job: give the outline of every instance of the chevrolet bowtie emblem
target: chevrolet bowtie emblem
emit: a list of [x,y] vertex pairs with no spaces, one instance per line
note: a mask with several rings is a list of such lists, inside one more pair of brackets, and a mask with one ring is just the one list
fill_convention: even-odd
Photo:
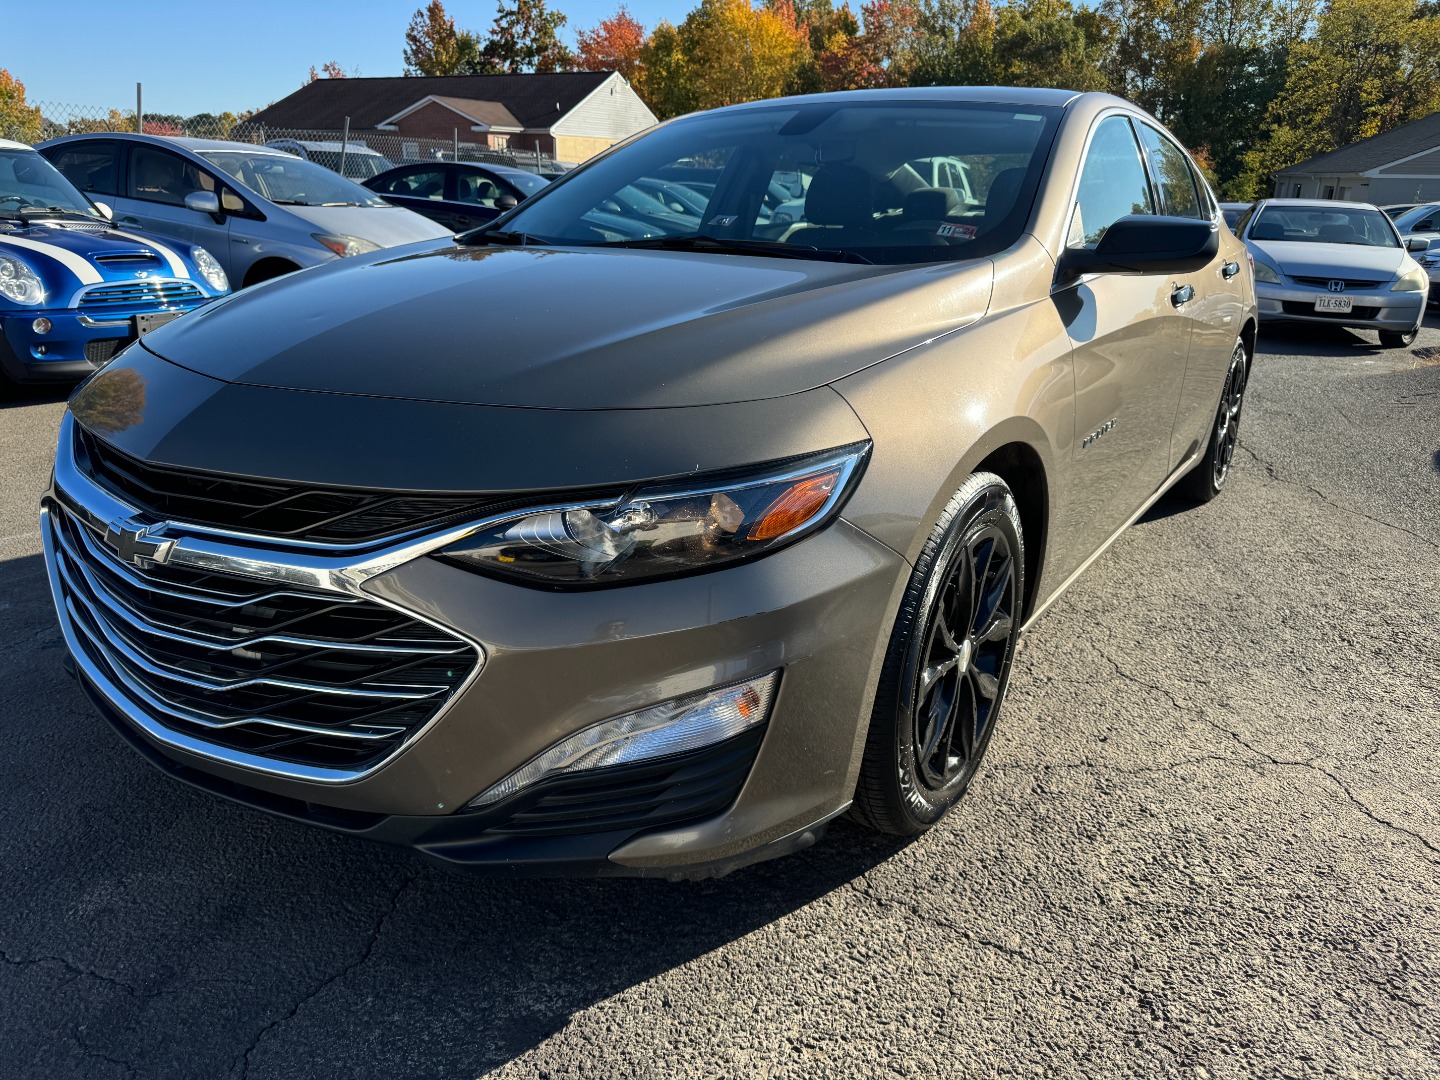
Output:
[[156,538],[152,534],[159,526],[145,525],[132,521],[116,521],[107,526],[105,541],[122,560],[130,563],[141,569],[147,569],[167,562],[175,544],[174,540]]

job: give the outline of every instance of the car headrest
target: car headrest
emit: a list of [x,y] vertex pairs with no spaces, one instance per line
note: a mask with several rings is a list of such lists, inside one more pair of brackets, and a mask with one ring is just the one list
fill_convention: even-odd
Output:
[[993,178],[987,193],[984,214],[986,221],[992,224],[1008,215],[1013,208],[1024,180],[1026,172],[1024,168],[1012,168],[1001,171]]
[[1274,223],[1260,223],[1253,228],[1249,237],[1254,240],[1284,240],[1284,230],[1282,226]]
[[869,225],[873,222],[873,194],[870,176],[864,169],[851,165],[836,164],[822,167],[814,175],[806,194],[804,214],[810,224],[851,227]]
[[1324,224],[1319,227],[1318,236],[1322,242],[1344,243],[1356,240],[1358,235],[1350,225],[1337,223],[1335,224]]
[[935,187],[917,189],[906,194],[902,204],[902,212],[904,220],[933,220],[942,219],[960,206],[959,196],[954,190]]

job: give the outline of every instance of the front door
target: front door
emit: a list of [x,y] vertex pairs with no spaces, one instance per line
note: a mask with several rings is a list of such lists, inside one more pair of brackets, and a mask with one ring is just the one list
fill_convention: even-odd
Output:
[[115,206],[115,221],[121,228],[139,229],[161,240],[168,238],[183,243],[203,246],[218,260],[229,276],[231,272],[228,218],[190,209],[184,205],[185,196],[202,190],[221,197],[222,186],[213,175],[188,160],[162,147],[138,143],[131,146],[125,177],[125,195]]
[[[1190,319],[1180,310],[1181,294],[1173,274],[1099,273],[1057,283],[1053,298],[1072,342],[1075,376],[1075,444],[1073,450],[1079,501],[1072,518],[1085,533],[1083,548],[1095,548],[1112,534],[1155,492],[1168,474],[1171,436],[1191,338]],[[1094,246],[1114,221],[1131,214],[1156,214],[1157,204],[1129,118],[1117,113],[1098,120],[1087,151],[1068,235],[1069,246]]]

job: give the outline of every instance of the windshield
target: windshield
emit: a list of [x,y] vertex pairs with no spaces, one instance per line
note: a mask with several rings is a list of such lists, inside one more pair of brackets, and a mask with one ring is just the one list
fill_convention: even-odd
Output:
[[1419,222],[1440,212],[1440,204],[1428,204],[1417,206],[1395,218],[1395,225],[1403,233]]
[[216,167],[261,196],[281,205],[326,206],[385,206],[384,201],[370,191],[322,166],[287,154],[238,151],[204,151],[201,155]]
[[378,155],[352,150],[346,152],[343,173],[341,169],[341,153],[337,150],[308,150],[309,160],[352,179],[363,180],[378,175],[392,167],[388,160]]
[[71,213],[101,220],[105,220],[85,197],[50,162],[33,150],[0,149],[0,218],[40,217],[62,213]]
[[930,262],[989,255],[1015,243],[1023,229],[1061,110],[1046,107],[940,102],[820,101],[696,115],[676,121],[598,160],[505,218],[501,230],[551,244],[635,244],[736,252],[764,250],[774,254],[883,263]]
[[1401,246],[1388,218],[1377,209],[1339,208],[1316,204],[1300,205],[1267,206],[1251,227],[1249,235],[1250,240],[1345,244],[1393,248]]

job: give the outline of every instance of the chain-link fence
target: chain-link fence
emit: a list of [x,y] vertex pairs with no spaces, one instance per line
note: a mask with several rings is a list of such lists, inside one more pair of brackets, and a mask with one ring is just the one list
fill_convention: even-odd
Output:
[[[552,156],[529,150],[496,150],[466,139],[472,133],[457,128],[450,140],[421,138],[392,132],[344,132],[335,130],[273,128],[249,120],[249,114],[201,113],[187,116],[146,112],[142,115],[144,134],[214,139],[273,146],[307,158],[354,179],[363,180],[397,164],[421,161],[456,160],[508,165],[546,174],[564,168]],[[136,110],[89,108],[54,102],[38,102],[13,114],[0,115],[0,137],[33,143],[70,134],[137,131]]]

